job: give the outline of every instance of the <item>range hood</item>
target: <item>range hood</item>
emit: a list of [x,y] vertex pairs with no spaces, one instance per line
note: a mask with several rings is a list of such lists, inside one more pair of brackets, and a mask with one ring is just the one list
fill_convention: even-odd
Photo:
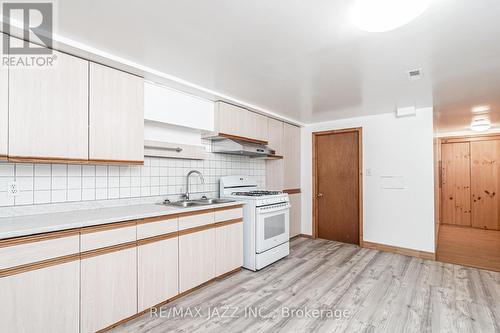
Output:
[[274,150],[269,149],[266,145],[235,139],[226,138],[218,140],[212,140],[212,153],[219,153],[237,155],[243,156],[260,157],[266,157],[270,155],[274,155]]

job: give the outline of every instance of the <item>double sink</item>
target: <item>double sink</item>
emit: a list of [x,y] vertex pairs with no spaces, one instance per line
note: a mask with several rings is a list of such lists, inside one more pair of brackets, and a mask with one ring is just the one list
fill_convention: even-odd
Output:
[[184,200],[175,202],[171,202],[167,200],[166,200],[162,203],[168,206],[182,207],[184,208],[198,206],[203,206],[219,204],[234,202],[234,200],[217,198],[202,198],[204,199],[190,200]]

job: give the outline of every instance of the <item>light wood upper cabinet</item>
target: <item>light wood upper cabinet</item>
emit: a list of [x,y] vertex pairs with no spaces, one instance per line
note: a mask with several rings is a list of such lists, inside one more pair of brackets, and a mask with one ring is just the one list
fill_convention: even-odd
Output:
[[138,246],[138,312],[142,311],[158,304],[177,295],[178,293],[178,237],[167,239]]
[[[88,160],[88,61],[59,52],[53,51],[57,58],[52,66],[38,67],[10,67],[9,75],[9,156],[35,159],[46,158],[59,158],[65,160]],[[0,105],[1,117],[4,117],[5,111]],[[0,142],[3,151],[5,146],[3,138]],[[0,103],[4,103],[6,99],[2,96]],[[2,127],[2,134],[5,133]]]
[[[268,160],[266,163],[266,187],[270,190],[275,190],[282,191],[284,188],[284,163],[283,159],[278,159],[274,160]],[[268,126],[269,140],[268,147],[276,151],[276,155],[283,156],[284,122],[270,118],[267,118]]]
[[296,189],[300,188],[300,138],[301,132],[299,127],[285,123],[284,125],[283,138],[283,152],[284,160],[283,158],[284,178],[284,189]]
[[269,137],[268,144],[269,148],[275,150],[276,154],[282,156],[283,154],[283,144],[284,126],[284,122],[271,118],[267,118],[268,125],[268,139]]
[[[0,64],[0,159],[5,158],[8,153],[8,68]],[[4,55],[3,54],[3,43],[0,42],[0,54]],[[3,40],[4,35],[0,33],[0,37]]]
[[135,247],[88,258],[81,259],[81,320],[81,333],[94,332],[107,327],[123,319],[131,316],[137,313],[137,250]]
[[216,275],[219,276],[239,268],[243,265],[243,222],[239,222],[215,228],[216,266]]
[[214,118],[215,124],[214,129],[216,132],[260,141],[268,142],[268,132],[267,117],[233,105],[221,101],[215,102],[215,111]]
[[246,110],[230,104],[220,101],[215,102],[214,119],[215,125],[214,130],[219,133],[234,135],[238,136],[242,136],[243,132],[243,127],[241,119],[243,118]]
[[2,305],[0,307],[0,332],[42,332],[79,333],[79,281],[80,265],[78,260],[66,263],[0,278],[0,292]]
[[210,280],[216,276],[215,257],[215,229],[211,228],[203,231],[183,235],[179,237],[179,291],[182,293]]
[[89,156],[90,160],[105,161],[118,161],[134,163],[141,163],[144,159],[144,84],[142,78],[95,63],[90,63],[90,125]]
[[248,113],[249,120],[247,124],[248,126],[247,130],[250,137],[262,141],[268,141],[268,117],[249,111],[247,111]]

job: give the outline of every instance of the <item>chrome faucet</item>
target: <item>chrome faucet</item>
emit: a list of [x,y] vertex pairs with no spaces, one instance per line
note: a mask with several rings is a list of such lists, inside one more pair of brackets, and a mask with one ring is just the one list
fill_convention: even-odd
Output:
[[192,170],[187,174],[186,179],[186,192],[183,196],[183,197],[185,200],[189,200],[190,198],[189,183],[189,179],[192,174],[198,174],[200,178],[202,184],[204,184],[204,178],[201,172],[200,172],[196,170]]

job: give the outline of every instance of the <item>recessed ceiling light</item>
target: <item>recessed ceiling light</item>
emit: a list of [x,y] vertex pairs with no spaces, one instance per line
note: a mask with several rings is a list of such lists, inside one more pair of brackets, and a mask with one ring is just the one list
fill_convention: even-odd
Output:
[[471,109],[471,112],[476,113],[486,113],[490,111],[490,106],[488,105],[478,105],[480,106],[476,106]]
[[362,30],[369,32],[384,32],[393,30],[406,24],[417,18],[429,7],[431,0],[356,0],[351,10],[352,20],[355,26]]
[[485,131],[491,128],[491,124],[489,120],[485,118],[480,118],[482,119],[477,119],[472,121],[470,127],[471,130],[474,131]]

